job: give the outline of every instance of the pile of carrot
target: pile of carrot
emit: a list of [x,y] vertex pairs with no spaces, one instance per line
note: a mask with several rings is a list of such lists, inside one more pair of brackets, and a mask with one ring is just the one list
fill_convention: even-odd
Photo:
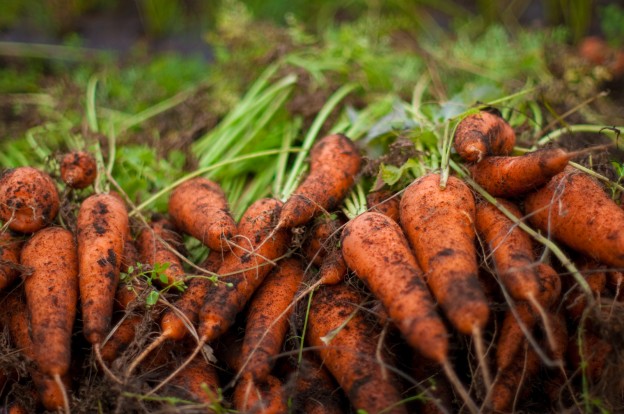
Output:
[[[415,179],[407,188],[370,191],[366,211],[350,218],[339,208],[356,182],[364,182],[360,149],[347,136],[336,134],[317,140],[310,153],[310,170],[288,200],[262,199],[253,203],[237,223],[229,211],[227,194],[211,179],[193,178],[176,187],[170,195],[168,214],[129,216],[130,207],[119,193],[95,192],[96,164],[87,152],[66,154],[60,170],[51,174],[26,166],[0,174],[0,324],[6,356],[0,362],[0,412],[87,411],[147,412],[160,411],[275,413],[349,413],[559,412],[593,404],[613,413],[624,408],[624,383],[621,379],[624,263],[624,211],[592,177],[568,165],[575,154],[553,147],[514,157],[515,132],[494,109],[470,114],[455,129],[454,143],[460,170],[447,178],[435,170]],[[193,264],[185,248],[193,238],[205,246],[206,258]],[[58,195],[70,192],[77,203],[67,203]]]

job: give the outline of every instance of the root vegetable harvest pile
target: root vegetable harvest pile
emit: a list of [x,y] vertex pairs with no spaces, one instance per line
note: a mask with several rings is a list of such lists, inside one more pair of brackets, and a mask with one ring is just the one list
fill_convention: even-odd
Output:
[[[444,186],[440,173],[424,174],[398,194],[386,189],[368,194],[369,211],[347,218],[337,209],[358,179],[362,160],[356,145],[344,135],[330,135],[316,142],[310,153],[310,171],[288,200],[257,199],[236,224],[228,209],[227,196],[216,182],[194,177],[174,189],[169,199],[169,218],[155,214],[150,222],[130,220],[122,198],[111,192],[79,197],[80,205],[60,218],[57,185],[47,173],[27,166],[4,172],[0,178],[1,218],[4,224],[0,242],[1,325],[11,339],[6,347],[15,357],[0,367],[0,382],[7,406],[31,410],[84,410],[89,387],[96,383],[108,387],[95,403],[107,411],[125,404],[129,411],[143,412],[174,404],[183,412],[229,409],[254,413],[307,412],[339,413],[360,410],[370,413],[515,411],[520,408],[544,412],[574,405],[590,383],[596,386],[623,363],[618,350],[622,340],[621,269],[624,265],[624,212],[593,178],[566,165],[573,155],[558,149],[544,149],[522,156],[510,156],[516,140],[513,129],[496,113],[482,112],[466,117],[456,128],[454,143],[470,180],[451,175]],[[83,152],[66,155],[60,175],[71,189],[89,189],[95,177],[89,154]],[[192,268],[187,262],[182,235],[197,239],[211,250],[206,260]],[[554,242],[573,262],[559,262],[523,228],[525,215],[530,226]],[[616,374],[603,403],[614,412],[623,407],[624,384]],[[155,288],[141,273],[160,270],[154,281],[163,291],[153,307],[144,305]],[[491,198],[471,190],[468,184],[486,189]],[[120,272],[130,275],[120,284]]]

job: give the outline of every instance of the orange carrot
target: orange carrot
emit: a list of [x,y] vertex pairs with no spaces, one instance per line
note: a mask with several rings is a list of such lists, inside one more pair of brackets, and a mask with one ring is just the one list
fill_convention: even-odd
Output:
[[620,268],[624,268],[624,229],[624,211],[608,197],[599,184],[585,174],[568,169],[558,174],[544,187],[525,198],[525,211],[531,224],[540,230],[576,250],[609,266]]
[[340,228],[345,222],[338,218],[334,218],[330,215],[324,214],[315,219],[314,222],[305,238],[303,249],[306,259],[320,267],[328,253],[335,250],[339,240]]
[[129,268],[131,267],[136,268],[136,266],[139,261],[139,254],[135,243],[130,234],[126,237],[126,241],[124,244],[124,248],[121,261],[120,271],[125,273],[129,273]]
[[377,212],[387,216],[398,223],[400,219],[400,198],[387,190],[380,190],[369,193],[366,198],[369,211]]
[[492,407],[495,412],[509,412],[517,395],[521,393],[522,389],[536,374],[540,367],[540,361],[538,356],[532,348],[528,344],[524,341],[525,350],[520,357],[515,358],[512,364],[506,369],[499,373],[491,391],[491,397]]
[[[607,283],[607,275],[602,265],[592,260],[582,259],[578,265],[579,270],[589,286],[594,296],[598,297],[605,291]],[[587,308],[587,298],[584,292],[581,291],[575,281],[571,281],[572,285],[570,291],[566,296],[565,304],[567,315],[574,320],[579,320]]]
[[289,228],[300,226],[306,223],[319,213],[330,210],[340,203],[347,194],[354,182],[361,165],[361,158],[353,142],[345,136],[340,134],[335,134],[324,137],[314,144],[310,154],[310,173],[285,203],[280,214],[278,227]]
[[219,380],[216,369],[213,365],[209,364],[202,355],[198,355],[170,381],[170,385],[177,388],[190,397],[194,401],[209,406],[219,401]]
[[401,203],[401,223],[433,294],[455,328],[465,334],[472,334],[477,330],[482,330],[487,322],[489,315],[489,308],[478,280],[478,267],[474,243],[475,233],[473,225],[475,218],[474,198],[468,188],[460,179],[450,176],[445,190],[440,189],[440,176],[436,174],[429,174],[417,180],[405,190]]
[[336,392],[337,386],[329,373],[310,353],[304,353],[296,375],[295,390],[295,407],[308,414],[343,414],[340,402]]
[[[494,205],[486,201],[481,201],[476,204],[476,215],[475,226],[478,233],[488,246],[492,256],[496,271],[505,287],[513,298],[517,300],[527,300],[538,295],[539,287],[538,277],[534,263],[533,247],[530,236],[518,227],[509,219]],[[520,210],[512,203],[498,198],[497,202],[503,206],[519,219],[521,218]]]
[[516,197],[521,196],[544,185],[555,175],[564,170],[570,160],[579,153],[570,153],[558,148],[538,150],[521,156],[509,157],[502,156],[494,157],[487,157],[478,163],[468,167],[473,179],[491,195],[497,197]]
[[166,218],[157,216],[152,219],[150,227],[142,230],[137,237],[137,244],[141,262],[153,266],[156,264],[170,264],[164,272],[167,278],[167,284],[183,281],[185,277],[185,272],[183,268],[181,259],[170,249],[180,251],[183,247],[183,242],[182,238],[175,230],[172,224]]
[[520,324],[524,325],[527,330],[531,332],[538,318],[538,315],[528,302],[519,302],[515,304],[515,311],[517,312],[519,321],[509,309],[505,314],[505,317],[501,328],[496,350],[496,361],[498,370],[501,371],[505,370],[514,363],[518,352],[524,343],[525,335],[520,326]]
[[107,194],[90,195],[81,205],[77,222],[77,231],[79,266],[80,275],[79,284],[82,307],[83,331],[85,338],[93,345],[102,343],[110,328],[113,304],[118,281],[125,239],[129,233],[128,222],[128,216],[125,206],[117,197]]
[[286,229],[276,229],[276,222],[281,210],[281,203],[273,199],[260,199],[251,205],[244,214],[239,224],[238,235],[234,240],[239,246],[234,247],[231,254],[225,257],[222,264],[217,272],[220,276],[218,284],[210,286],[204,300],[205,301],[200,313],[199,335],[204,341],[209,342],[215,339],[229,328],[237,315],[241,311],[272,268],[272,262],[285,254],[289,243],[290,235]]
[[178,229],[194,237],[211,249],[223,251],[227,246],[227,241],[236,233],[236,224],[229,211],[225,194],[218,184],[205,178],[198,177],[185,182],[177,187],[172,193],[169,200],[169,212],[171,220]]
[[494,155],[507,155],[511,153],[515,144],[516,137],[515,133],[508,123],[498,115],[481,110],[479,113],[470,115],[461,120],[455,131],[454,140],[454,147],[458,154],[465,160],[471,162],[480,162],[485,156]]
[[236,410],[249,414],[282,414],[288,412],[285,389],[280,380],[273,376],[269,375],[265,382],[259,383],[256,382],[248,375],[242,378],[236,386],[234,391],[233,402]]
[[13,283],[19,275],[18,264],[19,266],[19,257],[23,242],[19,239],[12,236],[7,232],[3,233],[0,233],[0,291]]
[[448,356],[448,333],[441,319],[436,312],[434,303],[428,290],[421,271],[398,224],[382,213],[366,212],[351,220],[344,229],[341,242],[343,255],[348,265],[365,283],[376,297],[382,302],[388,313],[406,339],[408,343],[426,357],[440,363],[444,362]]
[[68,372],[71,359],[70,345],[78,298],[78,260],[73,233],[59,227],[51,227],[39,231],[25,244],[21,254],[21,264],[32,272],[25,279],[24,285],[30,320],[34,355],[41,372],[52,377],[56,375],[62,376]]
[[28,233],[34,232],[50,224],[57,215],[60,203],[57,189],[53,181],[46,173],[31,167],[19,167],[19,168],[7,170],[0,174],[0,219],[6,223],[11,230]]
[[339,283],[342,281],[347,273],[348,269],[343,256],[341,250],[334,250],[325,257],[319,271],[319,280],[321,285],[331,285]]
[[263,283],[253,297],[248,308],[245,336],[242,351],[242,358],[245,363],[244,373],[250,375],[257,384],[266,380],[274,364],[274,359],[282,348],[289,325],[289,318],[293,308],[286,312],[302,282],[304,273],[303,266],[299,260],[291,258],[280,262],[279,267],[266,277]]
[[83,151],[74,151],[64,155],[62,159],[60,168],[61,178],[70,188],[81,189],[88,187],[95,181],[97,174],[97,166],[95,158],[90,153]]
[[132,315],[126,317],[115,330],[107,341],[102,345],[101,352],[102,360],[109,363],[118,358],[130,345],[136,337],[137,328],[144,319],[141,315],[132,314]]
[[369,413],[407,413],[405,408],[400,402],[402,398],[391,374],[385,375],[382,365],[387,362],[375,359],[378,336],[361,313],[354,313],[361,300],[357,294],[344,285],[340,284],[334,286],[322,287],[314,294],[308,319],[309,329],[306,337],[320,356],[323,364],[329,370],[345,392],[356,410],[364,410]]

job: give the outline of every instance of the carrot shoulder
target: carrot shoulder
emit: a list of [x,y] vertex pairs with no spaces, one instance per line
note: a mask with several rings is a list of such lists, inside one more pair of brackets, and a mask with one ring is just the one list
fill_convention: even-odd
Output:
[[113,195],[107,194],[90,195],[82,204],[78,215],[77,226],[78,253],[79,263],[79,287],[82,306],[83,328],[84,335],[91,344],[101,344],[110,328],[113,304],[118,281],[125,239],[129,233],[128,215],[125,207],[121,201]]
[[314,294],[309,315],[309,331],[306,336],[311,346],[315,348],[320,356],[323,364],[328,369],[344,391],[355,408],[363,410],[370,414],[382,412],[391,414],[406,413],[405,407],[399,403],[402,398],[391,374],[384,375],[381,361],[375,357],[380,333],[376,332],[361,313],[354,313],[361,301],[358,295],[342,284],[332,286],[322,287]]
[[473,195],[465,184],[457,178],[450,176],[445,190],[440,189],[440,174],[429,174],[417,180],[405,190],[401,203],[401,224],[413,249],[430,289],[451,322],[463,334],[472,334],[476,328],[482,330],[488,320],[489,310],[485,296],[478,280],[478,269],[476,252],[474,223],[475,217],[475,205]]
[[325,137],[318,141],[311,150],[310,173],[285,203],[280,214],[279,227],[290,228],[305,224],[320,212],[330,210],[338,204],[347,194],[354,182],[361,165],[361,157],[353,142],[345,136],[340,134],[333,134]]
[[624,268],[624,211],[610,199],[597,182],[585,174],[567,168],[565,171],[554,176],[546,186],[525,198],[525,211],[531,224],[540,230],[576,250],[609,266],[620,268]]
[[511,153],[515,144],[516,137],[515,133],[508,123],[500,116],[484,111],[480,111],[479,113],[470,115],[461,120],[455,131],[454,140],[454,147],[458,154],[465,160],[471,162],[477,162],[482,160],[485,156],[494,155],[507,155]]
[[236,224],[229,211],[225,194],[218,184],[202,177],[198,177],[185,182],[177,187],[172,193],[169,200],[169,214],[174,225],[183,232],[191,235],[213,250],[224,250],[227,246],[227,241],[236,231]]
[[421,272],[399,225],[388,217],[380,213],[369,212],[362,214],[349,222],[344,229],[342,237],[342,251],[347,264],[364,281],[371,291],[383,304],[391,318],[399,328],[409,344],[425,356],[441,363],[448,358],[448,334],[442,321],[436,312],[435,306]]
[[34,355],[40,370],[49,376],[64,375],[68,371],[71,359],[70,345],[78,298],[78,261],[75,241],[72,233],[59,227],[51,227],[39,231],[25,244],[21,256],[21,263],[32,272],[25,279],[25,292],[30,318]]

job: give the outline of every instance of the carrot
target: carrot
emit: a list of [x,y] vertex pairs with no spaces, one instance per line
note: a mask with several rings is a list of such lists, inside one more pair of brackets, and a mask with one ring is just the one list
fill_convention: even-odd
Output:
[[310,154],[310,173],[289,198],[284,205],[281,212],[278,225],[279,228],[290,228],[304,225],[320,212],[332,210],[347,194],[354,182],[361,165],[361,158],[355,145],[349,138],[340,134],[333,134],[325,137],[315,143]]
[[313,356],[315,354],[304,353],[296,374],[295,385],[295,408],[302,412],[309,414],[339,414],[343,413],[338,395],[335,391],[337,387],[333,379],[329,373]]
[[49,175],[37,169],[29,167],[20,167],[15,169],[6,170],[0,176],[0,219],[6,223],[11,230],[27,233],[32,233],[50,224],[57,215],[60,203],[56,187]]
[[342,219],[338,218],[333,218],[329,215],[322,215],[316,219],[304,246],[304,253],[308,261],[320,266],[319,273],[320,284],[335,284],[340,282],[346,274],[348,269],[345,263],[340,249],[338,245],[340,229],[344,223]]
[[90,153],[83,151],[73,151],[66,154],[62,157],[60,169],[61,179],[70,187],[76,189],[82,189],[92,185],[96,178],[97,174],[97,166],[95,158]]
[[348,271],[348,269],[343,256],[341,250],[334,250],[326,256],[319,270],[319,276],[320,284],[325,285],[331,285],[339,283],[343,280]]
[[31,270],[24,283],[26,299],[31,325],[31,333],[35,358],[40,370],[51,377],[57,375],[61,376],[67,373],[71,360],[70,345],[78,298],[78,260],[73,233],[58,227],[51,227],[39,231],[25,244],[21,254],[21,264]]
[[[603,266],[592,260],[583,259],[578,266],[579,270],[589,286],[594,296],[598,297],[605,291],[607,283],[607,275]],[[581,291],[575,281],[571,281],[572,285],[570,291],[566,296],[565,304],[567,315],[574,320],[580,320],[587,308],[587,298],[584,292]]]
[[[533,247],[530,236],[518,227],[509,219],[493,204],[482,200],[476,204],[476,215],[475,226],[478,233],[487,245],[492,256],[496,271],[505,287],[513,298],[517,300],[527,300],[538,295],[539,287],[538,277],[534,263]],[[522,215],[519,209],[513,203],[497,198],[497,202],[503,206],[519,219]]]
[[20,238],[13,237],[10,233],[6,232],[4,233],[0,233],[0,290],[4,289],[15,281],[19,275],[19,257],[23,242]]
[[185,394],[190,396],[191,400],[209,406],[219,401],[219,379],[217,373],[216,368],[205,360],[203,356],[198,355],[182,370],[171,380],[170,385],[181,390]]
[[362,314],[354,312],[361,301],[357,294],[344,285],[340,284],[335,286],[321,287],[314,295],[309,314],[307,339],[320,356],[323,364],[332,374],[347,395],[356,410],[364,410],[369,413],[406,413],[406,408],[400,404],[401,399],[400,392],[390,374],[386,378],[382,365],[386,362],[375,359],[378,335],[367,322]]
[[170,264],[164,273],[167,278],[167,285],[185,280],[185,273],[181,260],[171,249],[179,251],[183,248],[183,241],[181,236],[176,232],[171,223],[165,218],[156,216],[152,220],[150,227],[142,230],[137,237],[137,242],[138,250],[141,262],[153,266],[156,264]]
[[422,274],[399,225],[388,217],[380,213],[366,212],[351,220],[344,229],[341,242],[343,255],[347,264],[365,283],[376,297],[382,302],[388,313],[406,339],[408,343],[426,357],[440,363],[444,362],[448,356],[448,333],[441,319],[436,312],[434,303],[428,290]]
[[129,273],[129,267],[135,267],[139,261],[139,255],[135,241],[134,241],[129,233],[124,244],[124,248],[121,261],[120,271],[125,273]]
[[[35,360],[36,356],[31,338],[29,334],[29,324],[26,306],[19,296],[15,295],[10,295],[5,305],[10,307],[10,311],[9,330],[13,344],[19,349],[22,355],[28,364],[28,370],[39,395],[42,403],[47,410],[54,411],[61,409],[66,405],[65,390],[61,389],[56,381],[45,375],[38,370]],[[61,376],[62,382],[66,389],[71,388],[68,374]]]
[[234,389],[233,401],[235,409],[246,414],[280,414],[288,412],[285,389],[280,380],[273,376],[269,375],[264,382],[258,383],[254,381],[251,377],[247,375],[242,378]]
[[125,318],[112,334],[110,338],[101,346],[101,356],[103,361],[110,363],[119,357],[130,345],[136,337],[137,328],[143,320],[143,316],[134,314]]
[[210,248],[216,250],[224,250],[227,246],[227,241],[236,233],[236,224],[229,211],[225,194],[218,184],[205,178],[198,177],[185,182],[177,187],[172,193],[169,200],[169,212],[171,220],[175,226],[183,232],[191,235]]
[[492,407],[495,412],[509,412],[514,402],[524,386],[535,376],[540,367],[540,361],[538,356],[532,348],[523,340],[525,349],[522,356],[515,359],[511,365],[506,369],[499,373],[494,383],[491,393],[491,397]]
[[551,330],[552,337],[555,339],[554,343],[555,347],[549,350],[551,358],[556,361],[559,361],[563,364],[565,360],[569,338],[566,320],[562,312],[548,312],[547,316],[549,320],[549,326]]
[[578,154],[577,152],[568,152],[559,148],[552,148],[539,150],[520,156],[505,156],[487,157],[475,164],[468,167],[473,179],[491,195],[497,197],[519,197],[544,185],[555,175],[563,171],[570,160]]
[[277,216],[279,217],[282,205],[279,201],[272,199],[260,199],[251,205],[244,214],[239,224],[238,237],[234,239],[241,245],[234,247],[231,254],[225,257],[217,273],[221,276],[218,284],[210,286],[204,300],[200,315],[199,334],[206,343],[215,339],[231,326],[237,314],[241,311],[272,268],[272,262],[285,254],[289,243],[290,235],[286,229],[276,229]]
[[608,197],[599,184],[585,174],[567,169],[565,171],[554,176],[546,186],[527,196],[525,200],[525,211],[532,225],[572,248],[600,262],[613,267],[624,268],[624,211]]
[[280,261],[279,267],[266,277],[263,283],[253,297],[248,308],[245,335],[242,351],[242,359],[247,363],[243,373],[251,375],[255,382],[263,382],[269,374],[274,364],[274,359],[282,348],[289,325],[289,318],[292,311],[291,304],[302,282],[304,273],[303,266],[299,260],[292,258]]
[[391,191],[385,190],[380,190],[369,193],[366,197],[367,205],[369,211],[377,212],[387,216],[398,223],[400,219],[400,198],[392,193]]
[[434,296],[455,328],[467,335],[483,329],[488,320],[490,310],[478,280],[478,268],[474,243],[475,233],[473,226],[475,215],[474,197],[468,188],[460,179],[450,176],[445,190],[440,189],[440,174],[429,174],[417,180],[405,190],[401,203],[401,224],[412,247],[429,286]]
[[504,119],[498,115],[483,110],[478,113],[470,115],[461,120],[456,128],[454,136],[454,147],[458,154],[465,160],[469,162],[480,162],[485,156],[494,155],[507,155],[511,153],[515,144],[516,137],[514,131]]
[[118,281],[125,239],[129,233],[128,222],[128,216],[125,206],[114,196],[107,194],[97,194],[89,197],[82,204],[79,211],[77,222],[77,230],[79,269],[80,273],[79,286],[82,306],[83,332],[86,339],[93,345],[101,344],[110,328],[113,304]]

